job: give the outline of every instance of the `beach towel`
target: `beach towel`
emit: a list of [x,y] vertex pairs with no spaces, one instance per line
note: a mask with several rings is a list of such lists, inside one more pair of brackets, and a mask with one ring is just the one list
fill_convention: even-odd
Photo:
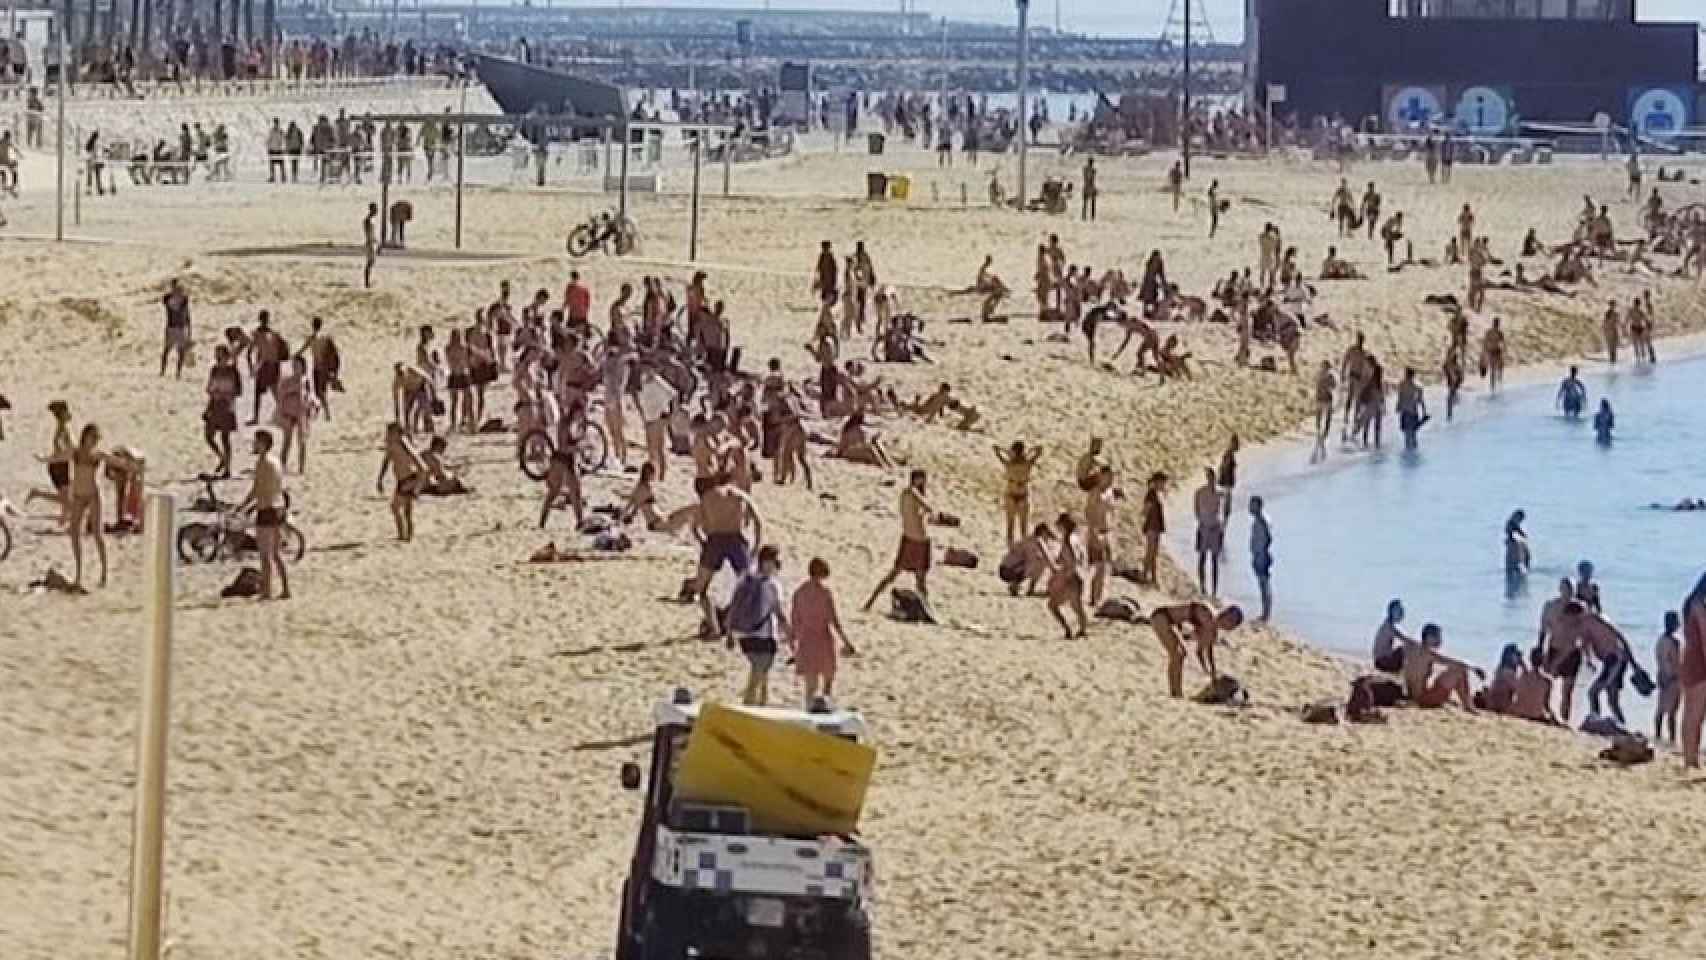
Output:
[[1136,601],[1128,598],[1118,597],[1105,599],[1094,613],[1097,618],[1106,619],[1127,623],[1138,623],[1141,615],[1141,609]]

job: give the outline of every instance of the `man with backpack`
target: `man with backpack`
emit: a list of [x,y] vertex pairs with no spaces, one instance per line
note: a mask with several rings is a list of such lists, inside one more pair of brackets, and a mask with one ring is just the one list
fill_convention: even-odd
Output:
[[774,545],[764,545],[758,551],[756,568],[742,575],[736,586],[725,620],[725,645],[732,650],[737,644],[749,662],[749,670],[741,701],[748,706],[766,706],[768,701],[768,679],[778,648],[776,628],[779,624],[784,639],[791,639],[791,627],[782,603],[781,592],[776,577],[781,567],[779,549]]

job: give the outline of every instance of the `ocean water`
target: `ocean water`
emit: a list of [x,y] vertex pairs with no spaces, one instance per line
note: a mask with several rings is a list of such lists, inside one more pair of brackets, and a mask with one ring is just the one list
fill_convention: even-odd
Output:
[[[1260,608],[1249,563],[1247,497],[1263,495],[1275,538],[1275,620],[1334,652],[1366,657],[1389,599],[1402,599],[1408,611],[1403,630],[1414,637],[1427,621],[1443,626],[1446,653],[1490,669],[1505,644],[1534,645],[1540,608],[1582,559],[1594,563],[1608,618],[1622,629],[1641,663],[1650,670],[1664,612],[1675,608],[1706,567],[1706,513],[1650,509],[1706,494],[1706,357],[1665,364],[1662,345],[1658,367],[1609,369],[1601,362],[1582,376],[1589,392],[1588,416],[1568,422],[1555,407],[1556,383],[1508,389],[1497,396],[1469,394],[1454,424],[1443,425],[1443,401],[1428,396],[1435,420],[1423,427],[1418,454],[1405,454],[1392,417],[1382,452],[1365,455],[1340,449],[1336,422],[1327,462],[1310,466],[1308,447],[1278,453],[1243,472],[1228,540],[1222,593],[1253,611]],[[1525,510],[1534,566],[1527,578],[1508,580],[1503,567],[1503,524],[1514,509]],[[1618,427],[1609,446],[1597,444],[1590,420],[1602,397],[1610,398]],[[1631,722],[1649,726],[1651,702],[1625,689],[1624,708]],[[1186,536],[1194,523],[1183,515],[1173,525]],[[1188,556],[1189,543],[1175,542],[1175,556]],[[1578,699],[1591,679],[1584,669]]]

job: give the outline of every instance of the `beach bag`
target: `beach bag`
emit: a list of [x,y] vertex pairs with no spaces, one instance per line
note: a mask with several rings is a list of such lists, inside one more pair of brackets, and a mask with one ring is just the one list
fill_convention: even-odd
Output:
[[764,589],[765,578],[749,573],[738,582],[726,612],[727,631],[733,634],[750,636],[762,633],[775,611],[769,607]]
[[632,548],[632,542],[625,532],[618,530],[602,532],[594,538],[593,545],[595,549],[606,552],[624,552]]
[[1017,585],[1024,581],[1026,565],[1022,558],[1015,558],[1008,562],[1003,562],[998,568],[998,576],[1002,582],[1011,585]]
[[261,579],[259,571],[254,568],[244,568],[231,583],[222,589],[220,595],[222,599],[245,598],[253,598],[259,596],[261,587]]
[[1329,700],[1324,700],[1305,705],[1302,709],[1302,719],[1305,724],[1335,725],[1340,722],[1339,710],[1337,705]]
[[1208,705],[1244,706],[1248,704],[1248,695],[1237,679],[1229,675],[1223,674],[1215,678],[1193,698],[1198,703]]
[[1366,691],[1369,707],[1392,707],[1397,705],[1404,699],[1404,691],[1401,684],[1388,678],[1369,675],[1358,678],[1353,684],[1353,701],[1359,688]]
[[922,623],[931,624],[935,623],[922,596],[912,589],[896,587],[891,590],[891,618],[904,623]]
[[954,547],[949,547],[944,550],[943,561],[945,565],[969,569],[976,569],[980,560],[977,555],[965,549]]
[[578,526],[578,532],[585,534],[601,534],[608,530],[612,524],[611,517],[602,513],[593,512],[585,516]]
[[1139,621],[1140,609],[1136,601],[1126,598],[1108,598],[1094,611],[1097,618],[1105,619],[1134,624]]

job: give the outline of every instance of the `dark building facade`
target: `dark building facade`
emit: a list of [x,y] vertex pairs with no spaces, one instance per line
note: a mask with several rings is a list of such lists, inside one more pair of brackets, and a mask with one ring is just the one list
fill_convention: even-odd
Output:
[[1637,24],[1633,0],[1246,0],[1246,37],[1251,103],[1264,104],[1272,84],[1284,86],[1285,103],[1273,105],[1277,114],[1295,112],[1305,118],[1336,115],[1353,124],[1373,115],[1385,130],[1405,130],[1430,119],[1452,122],[1460,129],[1488,136],[1513,131],[1518,120],[1585,124],[1599,112],[1652,134],[1706,122],[1697,72],[1698,34],[1695,24]]

